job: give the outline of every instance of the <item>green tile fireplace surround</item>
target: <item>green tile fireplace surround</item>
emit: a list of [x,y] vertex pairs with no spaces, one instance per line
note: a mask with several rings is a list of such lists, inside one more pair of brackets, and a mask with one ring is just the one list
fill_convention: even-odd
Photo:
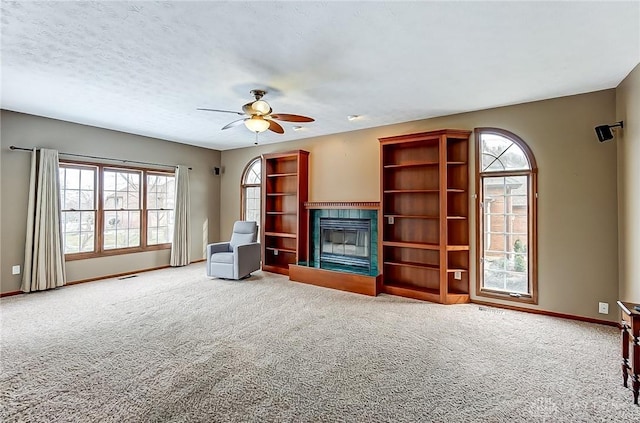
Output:
[[[378,258],[378,211],[379,203],[332,203],[325,202],[321,203],[305,203],[305,207],[309,210],[309,241],[308,260],[290,266],[290,280],[374,296],[378,294],[380,278]],[[331,242],[327,242],[327,236],[331,236]],[[356,237],[361,242],[352,242]],[[330,245],[331,251],[327,251],[327,245]],[[325,236],[320,232],[325,229]]]
[[[357,209],[316,209],[310,211],[310,234],[309,238],[310,242],[309,261],[305,264],[312,267],[375,276],[378,274],[378,244],[377,246],[378,233],[377,210]],[[358,267],[321,262],[321,239],[320,227],[322,218],[349,219],[364,219],[370,222],[369,242],[370,264],[369,269],[364,270]]]

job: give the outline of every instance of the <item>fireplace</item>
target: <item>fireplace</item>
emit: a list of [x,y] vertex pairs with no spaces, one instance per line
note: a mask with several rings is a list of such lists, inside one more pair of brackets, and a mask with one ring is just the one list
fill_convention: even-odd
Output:
[[309,247],[307,259],[289,266],[289,274],[290,280],[351,292],[375,296],[380,292],[381,282],[381,275],[378,270],[378,218],[379,202],[306,202],[305,207],[309,212]]
[[320,218],[320,268],[325,264],[330,264],[357,267],[369,273],[371,269],[371,249],[370,245],[371,239],[371,221],[367,219],[337,218]]
[[305,205],[314,204],[310,207],[309,223],[309,250],[308,259],[303,263],[306,266],[333,271],[378,276],[378,226],[377,203],[324,203],[306,203]]

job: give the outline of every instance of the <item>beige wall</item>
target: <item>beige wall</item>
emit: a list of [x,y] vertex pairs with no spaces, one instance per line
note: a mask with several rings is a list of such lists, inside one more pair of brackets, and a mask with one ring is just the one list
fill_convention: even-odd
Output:
[[[310,201],[379,201],[379,137],[398,135],[443,128],[472,129],[476,127],[497,127],[512,131],[527,142],[535,154],[539,168],[539,305],[532,308],[602,319],[616,320],[615,302],[618,295],[616,167],[616,143],[599,143],[592,128],[615,118],[615,89],[592,93],[376,128],[279,144],[253,147],[222,152],[223,173],[221,191],[221,234],[223,238],[230,233],[233,222],[240,217],[240,177],[245,165],[253,158],[263,153],[303,149],[310,151]],[[598,301],[609,302],[610,315],[598,314]],[[471,270],[471,278],[475,281],[475,265]],[[475,262],[475,248],[471,249],[472,256]],[[475,298],[475,282],[471,296]],[[471,222],[475,227],[475,215]]]
[[[185,164],[194,168],[190,172],[191,206],[192,260],[203,259],[204,246],[207,242],[219,239],[220,186],[220,176],[215,176],[212,171],[214,166],[220,166],[221,152],[160,140],[3,110],[1,114],[0,152],[1,174],[0,191],[2,199],[0,210],[1,251],[0,262],[0,288],[2,293],[20,290],[21,275],[11,275],[11,266],[17,264],[23,265],[30,159],[30,153],[9,150],[10,145],[30,148],[36,146],[56,149],[62,152],[167,164]],[[156,251],[67,262],[67,279],[72,281],[140,270],[169,264],[169,250]]]
[[618,130],[615,141],[618,151],[618,199],[619,273],[619,298],[625,301],[640,302],[640,65],[637,65],[616,89],[616,121],[624,120],[624,130]]

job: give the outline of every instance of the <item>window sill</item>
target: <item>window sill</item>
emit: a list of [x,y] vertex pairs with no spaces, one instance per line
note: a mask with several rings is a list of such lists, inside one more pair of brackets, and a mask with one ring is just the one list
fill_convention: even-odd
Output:
[[519,297],[510,295],[510,293],[500,291],[496,291],[485,289],[480,289],[476,294],[477,296],[513,302],[520,303],[538,305],[537,297],[534,295],[527,295],[523,294]]
[[99,252],[75,253],[65,255],[65,262],[88,259],[114,256],[146,252],[151,251],[166,250],[171,248],[171,242],[166,244],[161,244],[144,247],[145,248],[140,247],[120,249],[107,250]]

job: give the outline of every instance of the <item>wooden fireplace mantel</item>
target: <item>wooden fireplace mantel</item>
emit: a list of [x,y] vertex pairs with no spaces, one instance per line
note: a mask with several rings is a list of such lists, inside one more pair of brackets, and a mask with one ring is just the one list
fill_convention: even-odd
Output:
[[303,206],[307,209],[367,209],[378,210],[381,202],[305,202]]

